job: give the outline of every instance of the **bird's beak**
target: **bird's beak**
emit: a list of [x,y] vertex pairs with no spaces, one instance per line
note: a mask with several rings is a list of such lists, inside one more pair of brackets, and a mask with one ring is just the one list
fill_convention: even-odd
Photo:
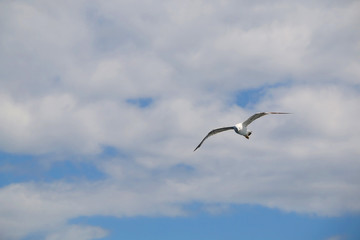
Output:
[[248,136],[244,136],[248,139],[250,138]]

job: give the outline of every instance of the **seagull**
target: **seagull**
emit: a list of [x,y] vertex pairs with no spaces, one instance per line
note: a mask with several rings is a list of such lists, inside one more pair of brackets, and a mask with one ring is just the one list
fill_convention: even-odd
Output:
[[214,129],[208,133],[200,143],[194,150],[195,151],[200,147],[207,138],[215,134],[225,131],[229,130],[233,130],[238,134],[242,135],[246,138],[249,139],[249,137],[252,133],[252,131],[248,131],[247,126],[255,120],[263,116],[271,114],[289,114],[291,113],[279,112],[260,112],[254,114],[245,121],[241,123],[239,123],[234,126],[220,128]]

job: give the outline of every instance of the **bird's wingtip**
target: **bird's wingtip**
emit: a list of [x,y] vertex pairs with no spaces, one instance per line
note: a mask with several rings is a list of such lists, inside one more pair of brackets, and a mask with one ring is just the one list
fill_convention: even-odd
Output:
[[269,114],[291,114],[293,113],[285,112],[269,112]]

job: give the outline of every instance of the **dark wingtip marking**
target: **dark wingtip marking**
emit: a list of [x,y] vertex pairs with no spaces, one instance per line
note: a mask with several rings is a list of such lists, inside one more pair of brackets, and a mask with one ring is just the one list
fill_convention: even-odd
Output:
[[268,112],[271,114],[291,114],[293,113],[283,112]]
[[194,153],[201,145],[201,144],[197,146],[193,151]]

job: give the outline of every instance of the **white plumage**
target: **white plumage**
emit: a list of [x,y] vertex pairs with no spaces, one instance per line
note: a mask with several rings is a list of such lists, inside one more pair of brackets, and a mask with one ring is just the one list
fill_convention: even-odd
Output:
[[241,123],[236,124],[235,126],[227,127],[220,128],[214,129],[208,133],[200,143],[194,150],[195,151],[200,147],[207,138],[215,134],[225,131],[229,130],[233,130],[238,134],[242,135],[246,138],[248,139],[252,132],[247,130],[248,125],[255,120],[263,116],[270,114],[288,114],[290,113],[278,112],[262,112],[254,114],[245,121]]

